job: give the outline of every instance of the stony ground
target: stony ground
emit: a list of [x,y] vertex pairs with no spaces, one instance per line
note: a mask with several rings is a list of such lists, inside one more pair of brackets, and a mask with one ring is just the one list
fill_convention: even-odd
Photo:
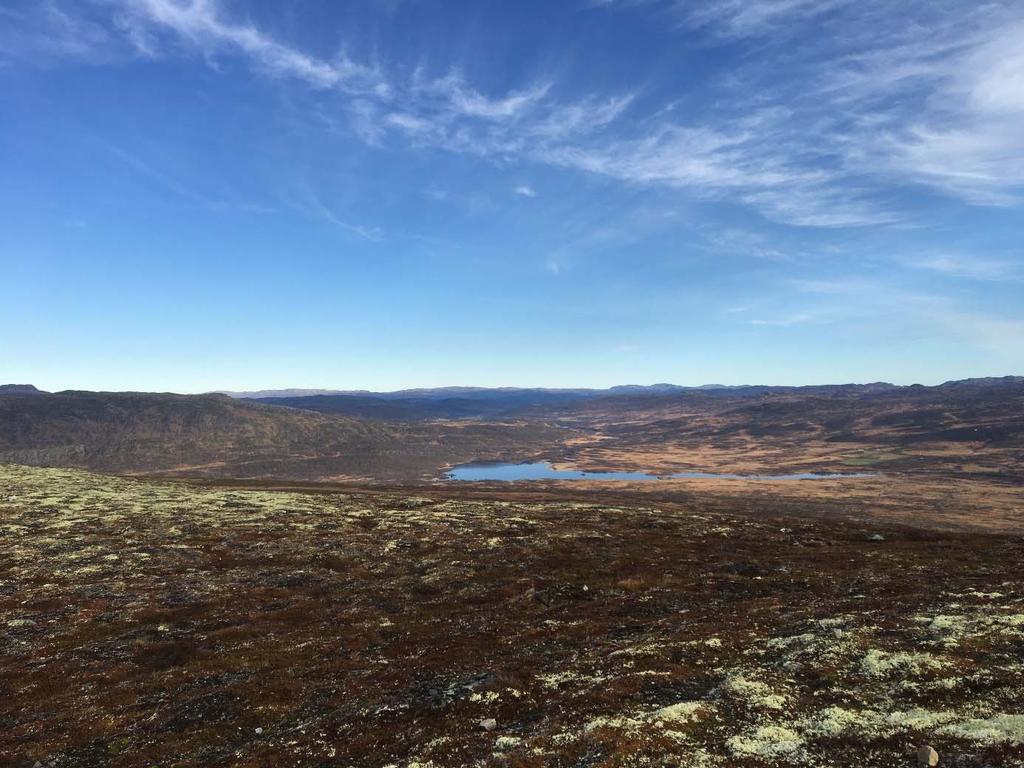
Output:
[[719,510],[723,506],[664,509],[579,502],[430,498],[393,494],[294,493],[139,482],[72,471],[0,466],[0,764],[18,766],[419,766],[913,766],[912,747],[931,743],[948,766],[1024,766],[1024,540],[1013,534],[952,533]]

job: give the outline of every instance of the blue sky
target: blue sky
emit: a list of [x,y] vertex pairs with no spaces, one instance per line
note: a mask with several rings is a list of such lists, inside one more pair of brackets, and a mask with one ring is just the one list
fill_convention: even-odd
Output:
[[452,384],[602,386],[620,383],[802,383],[887,380],[904,383],[1024,372],[1024,3],[866,0],[636,0],[513,2],[434,0],[361,0],[290,3],[225,0],[8,0],[0,6],[0,380],[63,388],[195,391],[299,386],[384,389]]

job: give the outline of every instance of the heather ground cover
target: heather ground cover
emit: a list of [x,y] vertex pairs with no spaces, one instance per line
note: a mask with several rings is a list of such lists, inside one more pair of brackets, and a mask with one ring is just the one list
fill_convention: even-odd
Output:
[[928,742],[947,766],[1024,765],[1024,590],[1018,576],[1024,545],[1019,535],[939,531],[862,522],[779,516],[779,509],[730,511],[723,498],[665,509],[646,503],[460,498],[423,492],[292,492],[128,480],[75,470],[0,467],[0,756],[14,766],[434,766],[913,766],[912,748]]

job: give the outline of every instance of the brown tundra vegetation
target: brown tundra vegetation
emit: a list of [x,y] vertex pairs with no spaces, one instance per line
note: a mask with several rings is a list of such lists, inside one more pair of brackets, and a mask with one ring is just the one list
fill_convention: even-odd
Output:
[[940,488],[916,497],[907,484],[890,501],[882,489],[849,493],[853,479],[792,492],[692,483],[672,492],[483,486],[471,492],[438,485],[398,489],[311,486],[279,489],[118,478],[81,471],[6,465],[0,476],[0,763],[19,767],[286,766],[456,767],[913,766],[920,746],[932,745],[944,766],[1024,766],[1024,545],[1016,486],[1003,487],[990,514],[955,515]]

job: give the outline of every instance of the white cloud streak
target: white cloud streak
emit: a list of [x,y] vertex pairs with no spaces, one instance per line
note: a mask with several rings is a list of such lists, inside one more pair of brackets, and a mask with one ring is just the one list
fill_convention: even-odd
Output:
[[6,62],[24,62],[47,66],[65,60],[105,63],[111,61],[112,37],[103,26],[64,9],[50,0],[23,7],[0,8],[0,67]]
[[[602,6],[635,11],[638,6],[671,12],[688,33],[707,30],[729,40],[757,38],[756,53],[746,71],[735,73],[748,87],[739,100],[756,91],[760,103],[786,105],[793,117],[779,126],[807,134],[809,142],[790,141],[782,154],[790,159],[810,150],[828,158],[829,189],[854,183],[877,187],[917,184],[977,205],[1018,206],[1024,193],[1024,5],[1007,0],[976,4],[967,0],[940,0],[925,4],[893,4],[885,0],[686,0],[611,0]],[[827,216],[796,216],[808,223],[843,223],[843,216],[833,217],[846,201],[841,195]],[[793,219],[787,211],[774,211],[777,218]],[[800,45],[792,51],[790,41],[800,36]]]
[[1024,275],[1024,264],[1008,260],[1000,260],[955,254],[932,254],[927,256],[909,260],[909,266],[953,277],[985,281],[1019,280]]
[[[898,221],[908,214],[886,203],[888,190],[910,184],[930,187],[973,204],[1017,206],[1024,186],[1024,10],[1018,4],[996,2],[979,6],[964,0],[940,0],[928,6],[895,8],[886,0],[706,0],[702,2],[631,0],[593,4],[634,13],[667,8],[689,31],[713,30],[712,39],[760,40],[749,63],[732,74],[737,84],[681,122],[658,109],[641,112],[633,93],[565,99],[554,81],[535,82],[498,94],[485,94],[458,71],[434,78],[420,69],[407,79],[339,54],[329,59],[298,50],[250,24],[229,18],[216,0],[104,0],[113,13],[109,31],[73,15],[67,6],[48,5],[42,22],[58,32],[51,47],[81,58],[97,52],[99,37],[117,33],[137,55],[156,56],[191,50],[207,58],[242,56],[258,72],[321,92],[344,94],[350,127],[366,142],[377,146],[394,140],[505,162],[535,162],[639,185],[679,189],[696,198],[731,201],[754,208],[770,219],[797,225],[823,227],[874,225]],[[790,52],[787,39],[814,30],[820,42],[802,53]]]
[[377,91],[388,87],[375,71],[338,54],[332,62],[323,60],[277,42],[251,26],[222,21],[216,0],[133,0],[124,4],[118,17],[119,25],[133,34],[133,40],[146,39],[152,44],[152,28],[175,33],[181,41],[188,43],[205,53],[229,52],[234,51],[244,54],[272,75],[299,79],[316,88],[340,88],[348,92]]
[[795,292],[827,302],[837,321],[842,318],[848,327],[855,327],[858,323],[866,325],[873,323],[886,330],[897,327],[904,328],[905,332],[944,343],[954,339],[974,348],[997,356],[1008,363],[1017,364],[1024,355],[1024,321],[966,307],[960,300],[909,289],[896,284],[861,278],[844,280],[821,280],[805,279],[789,281]]

